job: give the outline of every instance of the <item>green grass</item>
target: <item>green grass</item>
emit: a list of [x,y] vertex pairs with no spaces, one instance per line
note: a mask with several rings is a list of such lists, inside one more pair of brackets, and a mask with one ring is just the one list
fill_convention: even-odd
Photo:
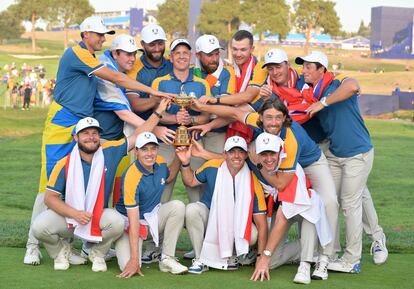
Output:
[[[52,269],[54,263],[46,256],[42,265],[37,267],[23,265],[21,260],[24,253],[23,249],[11,248],[0,248],[0,254],[9,258],[0,258],[0,272],[2,272],[2,284],[7,288],[26,289],[57,288],[61,289],[70,288],[86,289],[97,288],[121,288],[125,289],[132,288],[155,288],[159,289],[166,288],[197,288],[201,289],[230,288],[301,288],[302,285],[291,283],[297,269],[296,265],[288,265],[271,271],[271,280],[263,283],[249,281],[253,267],[244,267],[236,271],[227,271],[212,270],[201,275],[191,275],[175,276],[168,273],[160,273],[156,265],[143,266],[144,277],[135,277],[128,280],[115,278],[119,272],[115,261],[108,262],[108,271],[104,273],[93,273],[90,269],[90,265],[80,266],[73,266],[67,271],[59,272]],[[329,281],[313,281],[307,288],[335,288],[339,289],[364,288],[374,289],[391,288],[411,288],[414,281],[410,268],[414,254],[395,254],[390,256],[386,265],[378,266],[371,263],[369,256],[364,256],[362,266],[362,273],[357,275],[334,273],[329,273]]]

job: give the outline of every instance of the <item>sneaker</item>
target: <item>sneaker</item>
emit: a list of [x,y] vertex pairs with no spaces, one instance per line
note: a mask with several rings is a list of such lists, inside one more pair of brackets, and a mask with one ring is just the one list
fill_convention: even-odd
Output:
[[310,264],[307,262],[300,262],[297,273],[294,278],[293,282],[295,283],[304,284],[309,284],[311,283],[310,272]]
[[209,267],[206,265],[202,263],[197,259],[193,259],[192,264],[188,269],[188,272],[194,274],[200,274],[209,270]]
[[147,264],[156,263],[154,262],[159,262],[161,255],[162,254],[158,251],[146,251],[142,254],[141,261],[142,263]]
[[69,257],[71,254],[71,248],[69,244],[63,243],[62,242],[62,247],[54,260],[54,270],[67,270],[69,267],[70,266],[69,261]]
[[87,263],[87,259],[83,257],[78,253],[74,251],[72,251],[69,257],[69,263],[72,265],[83,265]]
[[[90,250],[91,250],[90,246],[85,246],[85,243],[82,247],[80,255],[83,258],[87,259],[89,255]],[[116,253],[115,249],[110,248],[108,252],[104,257],[105,262],[106,261],[110,261],[112,258],[116,257]]]
[[240,265],[238,259],[238,257],[234,256],[230,257],[227,261],[227,270],[231,271],[239,269]]
[[164,256],[159,262],[159,267],[160,271],[165,272],[169,272],[176,275],[181,274],[188,272],[188,268],[185,266],[181,265],[175,257],[168,256]]
[[183,255],[183,258],[186,259],[190,259],[190,260],[195,258],[195,252],[196,251],[192,250],[188,252]]
[[328,278],[328,273],[327,269],[329,262],[329,260],[328,256],[325,255],[321,255],[318,260],[315,266],[315,269],[311,277],[311,279],[316,280],[327,280]]
[[92,263],[92,271],[97,272],[103,272],[107,271],[107,268],[106,263],[104,258],[97,255],[95,251],[93,249],[90,251],[89,258],[89,259]]
[[372,243],[370,251],[371,255],[373,255],[373,260],[375,264],[380,265],[385,263],[388,257],[388,251],[386,247],[386,238],[384,234],[383,237],[381,239],[377,240]]
[[247,266],[255,264],[257,257],[257,249],[250,249],[248,253],[243,255],[238,259],[238,263],[243,266]]
[[31,265],[38,265],[40,264],[40,260],[42,257],[42,255],[37,245],[29,245],[27,248],[24,258],[24,264]]
[[333,271],[343,272],[348,273],[360,273],[361,271],[361,266],[360,261],[358,261],[354,263],[349,263],[342,258],[340,258],[335,261],[329,263],[327,269]]

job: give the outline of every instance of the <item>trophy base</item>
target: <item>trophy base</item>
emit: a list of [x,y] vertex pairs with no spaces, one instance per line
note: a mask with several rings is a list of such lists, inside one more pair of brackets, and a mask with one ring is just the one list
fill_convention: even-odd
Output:
[[186,127],[184,126],[179,126],[176,131],[176,135],[173,144],[175,146],[190,146],[191,144],[191,139],[188,133],[188,131]]

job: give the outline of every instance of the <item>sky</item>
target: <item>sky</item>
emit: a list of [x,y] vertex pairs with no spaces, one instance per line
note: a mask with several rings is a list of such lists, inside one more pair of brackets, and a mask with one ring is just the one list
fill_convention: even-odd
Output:
[[[414,8],[414,0],[333,0],[337,3],[335,7],[338,15],[340,18],[343,30],[350,32],[355,32],[358,30],[361,20],[366,24],[370,23],[371,7],[386,6],[403,7]],[[119,1],[109,0],[89,0],[91,4],[95,9],[97,11],[110,10],[114,9],[119,10],[126,9],[133,7],[151,9],[155,8],[157,4],[164,2],[164,0],[123,0]],[[0,11],[4,10],[11,4],[15,2],[15,0],[0,0]],[[292,3],[294,0],[287,0],[287,3]]]

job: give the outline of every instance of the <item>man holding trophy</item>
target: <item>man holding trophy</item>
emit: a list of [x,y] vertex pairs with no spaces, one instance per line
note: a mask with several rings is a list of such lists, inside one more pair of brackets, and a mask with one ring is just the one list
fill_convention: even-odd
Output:
[[[172,93],[177,95],[175,103],[160,116],[160,125],[164,125],[169,128],[176,131],[175,146],[189,145],[189,137],[186,128],[195,125],[203,124],[209,122],[209,114],[186,109],[191,105],[191,98],[199,98],[204,95],[211,96],[210,88],[206,80],[200,78],[194,75],[192,70],[190,70],[191,52],[191,46],[187,40],[182,38],[172,41],[170,48],[170,60],[173,65],[173,71],[165,76],[157,78],[153,81],[152,86],[158,88],[160,91]],[[164,158],[168,165],[174,160],[175,154],[175,147],[164,143],[160,143],[159,152]],[[201,193],[199,188],[186,187],[190,203],[198,201]],[[161,200],[163,203],[170,200],[175,182],[175,180],[166,186]],[[193,170],[199,168],[205,161],[199,158],[192,157],[190,163]]]

